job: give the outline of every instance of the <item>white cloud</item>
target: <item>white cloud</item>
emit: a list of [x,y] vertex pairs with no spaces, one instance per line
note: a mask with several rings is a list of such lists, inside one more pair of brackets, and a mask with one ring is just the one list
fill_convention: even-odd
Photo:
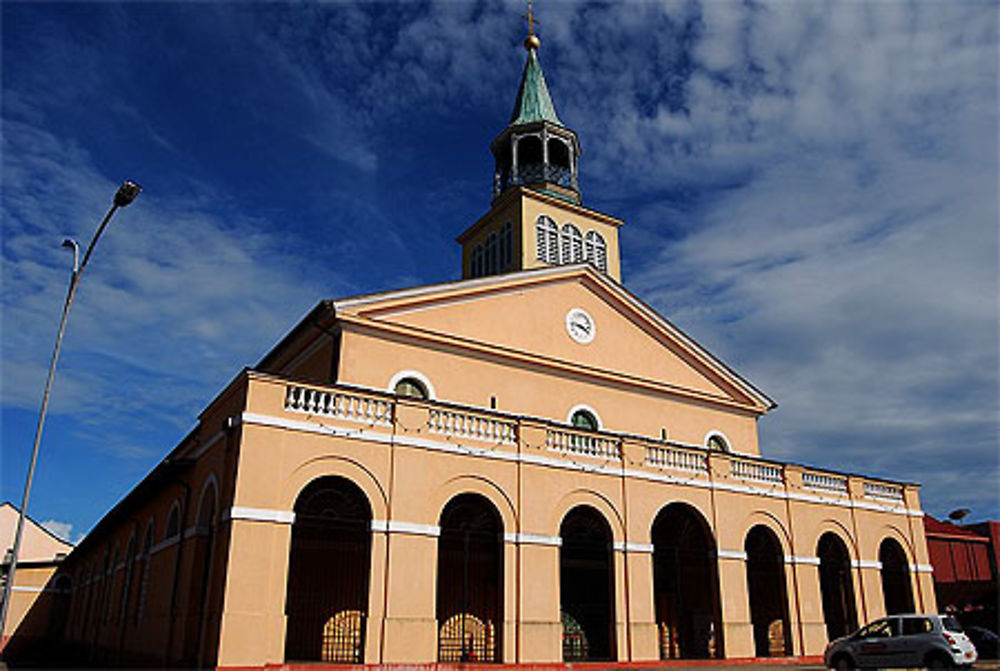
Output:
[[40,526],[47,530],[60,539],[70,543],[77,544],[82,538],[84,534],[79,534],[73,535],[73,531],[74,525],[71,523],[50,519],[40,523]]
[[[131,206],[117,213],[82,277],[68,325],[65,350],[53,394],[53,412],[126,420],[140,412],[186,424],[209,395],[224,385],[241,366],[254,362],[295,320],[324,295],[346,292],[347,282],[312,258],[294,255],[268,230],[274,227],[207,198],[175,199],[157,194],[154,185]],[[46,132],[20,122],[5,122],[4,199],[5,241],[3,314],[7,327],[3,341],[3,404],[35,410],[68,282],[71,257],[58,243],[68,234],[85,246],[117,186],[98,174],[82,151]],[[122,454],[148,456],[150,448],[129,444],[117,448]]]

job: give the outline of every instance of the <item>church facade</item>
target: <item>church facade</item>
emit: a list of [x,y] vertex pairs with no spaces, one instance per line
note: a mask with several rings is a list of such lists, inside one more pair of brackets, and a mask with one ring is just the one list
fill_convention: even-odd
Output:
[[463,280],[320,303],[255,366],[241,372],[200,414],[196,428],[96,526],[60,567],[70,586],[66,620],[46,638],[73,659],[102,665],[246,668],[297,662],[392,664],[449,662],[542,663],[820,655],[827,641],[885,613],[936,609],[917,486],[767,459],[758,445],[757,420],[776,406],[770,398],[633,295],[621,283],[617,218],[584,207],[578,185],[580,140],[557,116],[538,61],[538,39],[532,36],[511,122],[491,145],[496,161],[492,207],[460,237]]

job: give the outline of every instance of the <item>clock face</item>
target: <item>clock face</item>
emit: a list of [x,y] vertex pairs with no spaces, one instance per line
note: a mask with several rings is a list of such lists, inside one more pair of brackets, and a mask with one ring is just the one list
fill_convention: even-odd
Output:
[[593,340],[596,334],[596,326],[592,317],[584,310],[580,308],[573,308],[567,314],[565,320],[566,328],[569,335],[577,342],[581,344],[588,344]]

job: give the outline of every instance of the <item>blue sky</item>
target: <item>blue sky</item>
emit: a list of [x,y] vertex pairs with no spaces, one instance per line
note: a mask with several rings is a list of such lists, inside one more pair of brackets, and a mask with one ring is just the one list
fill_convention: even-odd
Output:
[[[456,279],[460,252],[452,239],[488,208],[492,163],[487,144],[506,123],[524,58],[522,2],[393,4],[113,3],[2,3],[2,83],[2,495],[17,503],[69,269],[63,236],[86,243],[121,179],[132,178],[146,187],[138,202],[118,215],[86,273],[70,321],[29,513],[72,539],[86,531],[190,429],[199,410],[245,365],[252,364],[318,299]],[[991,2],[644,2],[588,4],[540,0],[541,59],[560,117],[582,137],[581,184],[587,206],[621,216],[624,284],[776,399],[781,406],[760,422],[762,452],[771,457],[922,482],[924,508],[939,516],[958,506],[973,508],[973,518],[998,517],[998,6]]]

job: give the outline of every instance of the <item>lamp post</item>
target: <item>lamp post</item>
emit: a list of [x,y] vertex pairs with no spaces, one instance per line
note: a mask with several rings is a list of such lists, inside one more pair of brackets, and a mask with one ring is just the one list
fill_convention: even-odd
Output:
[[26,513],[43,429],[53,380],[71,305],[83,272],[99,239],[116,211],[130,204],[138,195],[141,190],[141,186],[131,181],[125,181],[118,189],[114,197],[112,205],[99,226],[85,252],[82,263],[79,258],[79,246],[75,240],[67,239],[63,241],[62,246],[72,249],[74,254],[73,267],[46,382],[18,519],[7,577],[4,586],[2,604],[0,604],[0,638],[4,634]]

